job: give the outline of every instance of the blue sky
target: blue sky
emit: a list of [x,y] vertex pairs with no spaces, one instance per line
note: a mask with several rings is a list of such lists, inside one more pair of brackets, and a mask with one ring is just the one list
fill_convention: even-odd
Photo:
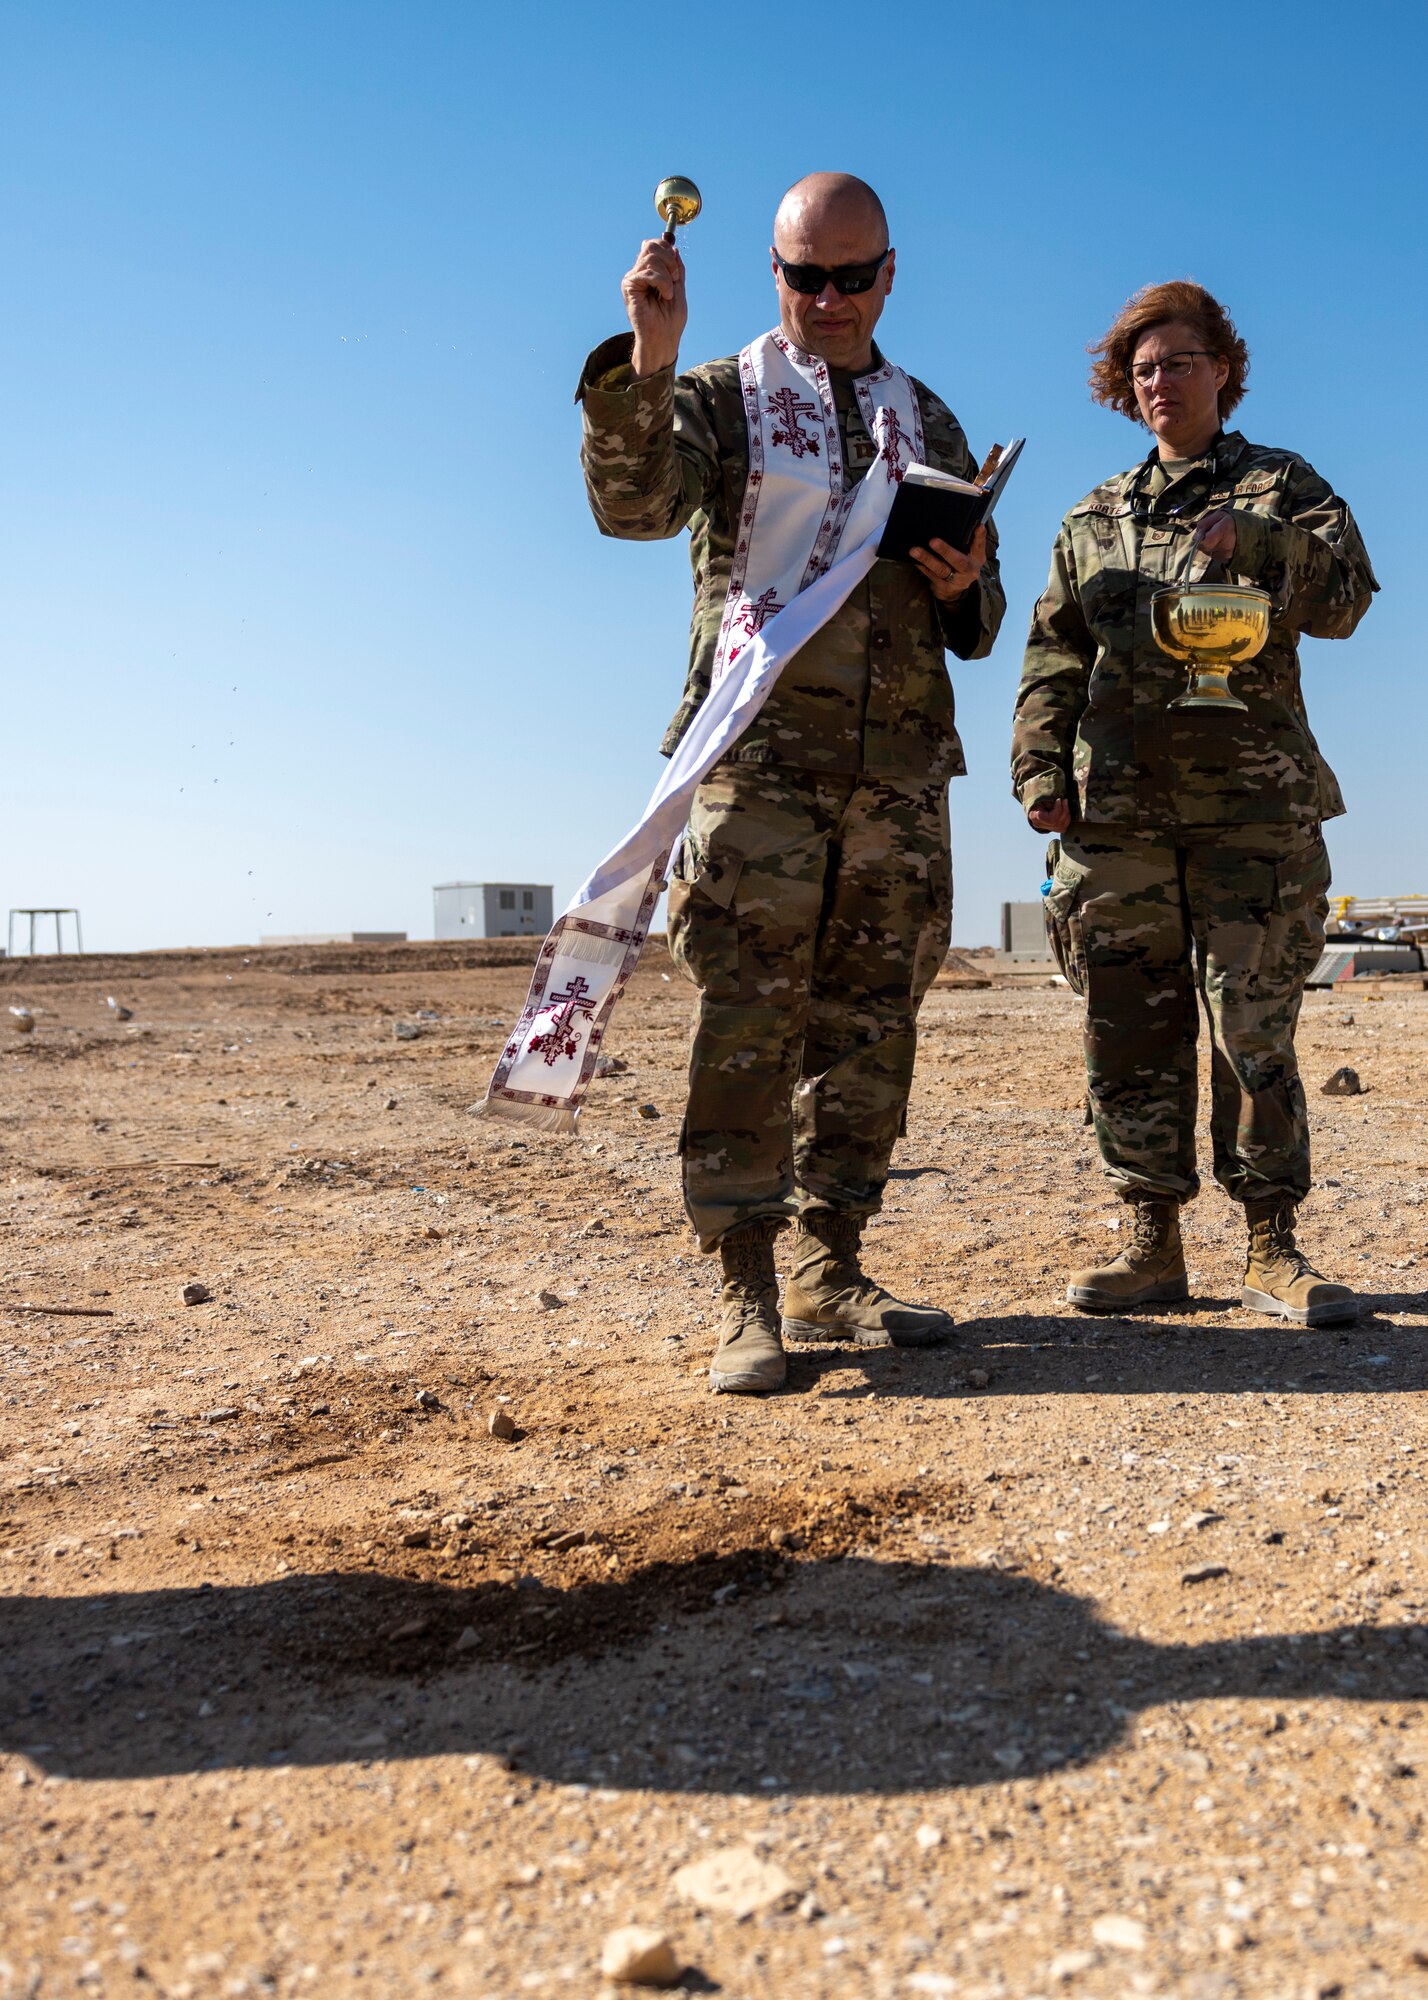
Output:
[[584,511],[572,393],[585,350],[622,323],[617,281],[652,222],[652,184],[673,170],[699,181],[706,212],[689,233],[690,361],[733,350],[774,319],[765,252],[775,198],[802,171],[846,167],[883,192],[900,256],[883,345],[954,404],[977,450],[1015,430],[1031,440],[1001,512],[1010,611],[993,659],[955,670],[971,776],[953,786],[960,943],[991,941],[1001,899],[1036,894],[1041,857],[1006,788],[1007,725],[1026,624],[1061,512],[1091,485],[1141,455],[1141,434],[1087,400],[1084,348],[1140,282],[1191,273],[1226,298],[1254,354],[1245,432],[1304,452],[1355,506],[1384,590],[1353,642],[1303,647],[1310,718],[1351,804],[1330,835],[1339,887],[1365,894],[1428,889],[1416,804],[1428,719],[1420,622],[1425,321],[1421,96],[1428,18],[1421,5],[1089,9],[824,6],[815,17],[657,9],[247,1],[235,6],[0,3],[0,386],[0,619],[7,752],[0,822],[0,904],[79,903],[93,948],[252,942],[260,933],[390,927],[430,935],[432,883],[455,878],[554,880],[558,904],[643,805],[681,683],[689,598],[685,546],[606,543]]

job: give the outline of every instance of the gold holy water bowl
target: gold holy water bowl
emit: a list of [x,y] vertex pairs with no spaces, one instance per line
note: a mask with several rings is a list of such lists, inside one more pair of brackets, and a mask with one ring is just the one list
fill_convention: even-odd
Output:
[[1172,708],[1211,708],[1246,711],[1247,705],[1231,693],[1228,682],[1229,668],[1254,658],[1262,649],[1269,634],[1271,599],[1268,593],[1255,587],[1203,582],[1183,584],[1156,592],[1152,600],[1153,633],[1158,647],[1172,658],[1189,664],[1187,691],[1167,705]]

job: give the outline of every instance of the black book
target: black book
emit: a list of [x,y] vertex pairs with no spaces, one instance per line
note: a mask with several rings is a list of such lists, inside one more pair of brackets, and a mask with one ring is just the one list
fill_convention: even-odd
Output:
[[970,549],[977,527],[990,517],[1026,440],[1016,438],[1004,449],[995,445],[973,482],[919,463],[911,464],[901,480],[878,549],[879,558],[909,561],[911,547],[929,548],[934,537],[965,553]]

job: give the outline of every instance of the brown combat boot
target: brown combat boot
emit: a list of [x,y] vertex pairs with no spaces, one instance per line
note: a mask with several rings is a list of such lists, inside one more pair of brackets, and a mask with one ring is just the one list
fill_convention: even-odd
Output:
[[718,1246],[723,1272],[719,1341],[708,1372],[713,1393],[762,1394],[784,1386],[787,1362],[780,1342],[777,1282],[773,1245],[782,1225],[775,1220],[765,1220],[742,1225],[725,1234]]
[[785,1338],[797,1343],[849,1340],[861,1347],[928,1347],[946,1342],[954,1332],[953,1320],[940,1309],[901,1302],[864,1274],[857,1259],[864,1220],[859,1216],[818,1209],[799,1219],[792,1240],[792,1270],[785,1288],[782,1326]]
[[1295,1204],[1291,1196],[1269,1196],[1245,1203],[1249,1234],[1248,1257],[1241,1304],[1309,1327],[1357,1320],[1360,1304],[1349,1288],[1326,1281],[1297,1246],[1294,1233]]
[[1132,1212],[1131,1235],[1126,1247],[1106,1265],[1072,1272],[1066,1293],[1069,1302],[1088,1312],[1118,1312],[1155,1304],[1183,1301],[1190,1296],[1178,1221],[1178,1203],[1171,1197],[1134,1197],[1127,1205]]

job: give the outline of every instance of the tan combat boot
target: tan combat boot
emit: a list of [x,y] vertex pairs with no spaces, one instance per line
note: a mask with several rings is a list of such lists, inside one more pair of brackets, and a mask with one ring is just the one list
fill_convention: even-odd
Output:
[[849,1340],[861,1347],[928,1347],[946,1342],[955,1331],[951,1318],[940,1309],[909,1304],[898,1300],[864,1274],[857,1259],[863,1223],[859,1216],[820,1210],[807,1213],[797,1224],[792,1241],[792,1270],[785,1288],[782,1326],[785,1337],[796,1343]]
[[1178,1221],[1178,1203],[1171,1197],[1137,1197],[1127,1204],[1132,1214],[1130,1241],[1114,1259],[1100,1267],[1073,1271],[1068,1284],[1067,1300],[1085,1311],[1119,1312],[1144,1306],[1182,1301],[1190,1296]]
[[1280,1194],[1245,1203],[1249,1234],[1249,1248],[1241,1302],[1246,1306],[1311,1327],[1357,1320],[1360,1304],[1350,1289],[1323,1279],[1296,1244],[1294,1232],[1295,1204],[1291,1197]]
[[773,1246],[782,1224],[769,1219],[742,1225],[727,1233],[718,1244],[723,1272],[719,1341],[708,1374],[713,1393],[762,1394],[784,1386],[787,1362],[780,1342],[777,1281]]

